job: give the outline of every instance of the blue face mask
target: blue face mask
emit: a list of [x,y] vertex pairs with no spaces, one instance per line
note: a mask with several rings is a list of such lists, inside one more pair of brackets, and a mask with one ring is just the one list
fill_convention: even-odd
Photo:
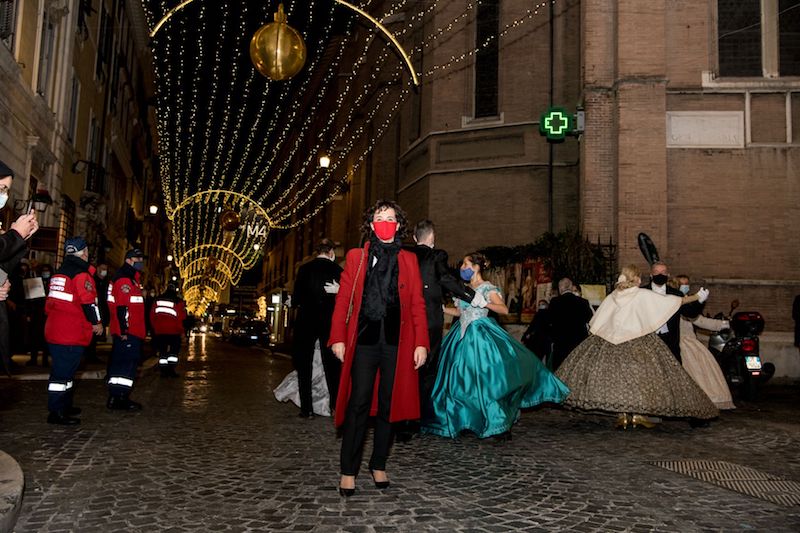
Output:
[[688,295],[688,294],[690,290],[690,286],[688,285],[680,285],[679,289],[681,293],[685,294],[683,295]]
[[465,281],[470,281],[476,272],[470,268],[464,268],[460,270],[460,277]]
[[137,261],[132,264],[134,269],[141,272],[144,268],[144,262],[142,261]]

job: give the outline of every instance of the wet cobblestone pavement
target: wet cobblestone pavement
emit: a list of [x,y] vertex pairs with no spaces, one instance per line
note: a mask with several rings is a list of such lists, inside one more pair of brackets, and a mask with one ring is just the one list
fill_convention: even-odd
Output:
[[149,370],[139,379],[132,398],[145,404],[142,413],[109,412],[105,407],[105,388],[100,380],[83,381],[77,387],[76,404],[84,408],[79,428],[46,425],[45,382],[0,382],[0,448],[16,458],[25,473],[26,489],[16,532],[150,532],[341,531],[364,532],[415,531],[800,531],[800,506],[778,505],[654,466],[653,461],[707,460],[734,463],[789,480],[800,481],[800,389],[792,386],[768,388],[762,401],[725,414],[708,429],[692,429],[684,422],[666,422],[652,430],[614,431],[611,418],[547,408],[524,413],[509,442],[464,437],[454,441],[428,436],[394,446],[388,467],[393,486],[385,492],[372,487],[364,467],[355,496],[345,501],[336,491],[339,444],[329,418],[299,419],[294,405],[277,403],[271,391],[291,368],[287,360],[268,356],[264,350],[234,347],[216,339],[197,336],[191,341],[189,359],[180,365],[181,378],[166,380]]

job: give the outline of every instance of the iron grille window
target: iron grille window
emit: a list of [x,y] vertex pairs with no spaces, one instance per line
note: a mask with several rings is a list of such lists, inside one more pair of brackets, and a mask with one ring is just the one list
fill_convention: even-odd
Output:
[[43,19],[39,60],[39,66],[37,88],[38,95],[46,95],[49,87],[50,75],[52,70],[54,57],[54,49],[55,27],[46,10]]
[[100,17],[100,27],[98,36],[97,47],[96,74],[98,78],[103,79],[105,63],[110,59],[113,41],[113,24],[111,15],[106,10],[104,6],[102,6]]
[[13,42],[13,37],[15,29],[15,14],[16,0],[0,0],[0,38],[10,49]]
[[70,141],[74,142],[77,128],[77,123],[80,88],[80,83],[74,71],[73,72],[69,113],[67,134]]
[[478,49],[476,56],[475,73],[475,118],[498,116],[498,67],[499,45],[498,39],[499,23],[499,8],[500,0],[481,0],[477,9],[476,32],[476,45]]

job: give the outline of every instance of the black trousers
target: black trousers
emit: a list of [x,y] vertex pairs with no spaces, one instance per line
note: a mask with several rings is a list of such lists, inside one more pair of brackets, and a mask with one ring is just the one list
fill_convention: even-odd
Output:
[[127,335],[127,340],[123,340],[120,336],[114,335],[107,377],[107,381],[110,395],[117,397],[128,397],[132,389],[138,368],[142,344],[142,339],[131,335]]
[[152,338],[153,347],[157,353],[158,357],[158,363],[160,368],[167,368],[176,366],[178,363],[178,355],[181,349],[182,335],[178,334],[154,334]]
[[430,350],[425,364],[419,369],[418,374],[419,379],[421,422],[423,424],[433,419],[433,413],[432,394],[438,372],[438,368],[442,337],[442,327],[429,329]]
[[330,335],[330,326],[323,324],[309,324],[305,321],[298,320],[294,335],[292,358],[294,368],[297,372],[299,393],[302,413],[309,414],[313,412],[312,386],[312,374],[315,343],[319,340],[321,351],[321,358],[330,398],[331,409],[335,408],[341,372],[341,363],[334,355],[331,349],[326,346]]
[[362,461],[364,443],[373,395],[376,376],[379,374],[378,398],[378,410],[375,422],[373,449],[368,468],[375,470],[384,470],[392,442],[392,426],[389,421],[390,410],[397,357],[397,347],[381,342],[375,345],[357,345],[351,369],[351,393],[342,430],[342,444],[340,462],[342,475],[357,475]]

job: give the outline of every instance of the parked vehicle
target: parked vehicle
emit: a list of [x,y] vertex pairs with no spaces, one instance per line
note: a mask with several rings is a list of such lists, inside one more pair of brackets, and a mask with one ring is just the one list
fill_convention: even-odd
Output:
[[257,320],[249,320],[232,328],[228,338],[232,343],[240,345],[250,346],[258,344],[265,347],[269,345],[271,332],[269,326],[265,321]]
[[[764,331],[764,320],[761,314],[756,311],[732,312],[740,305],[736,299],[731,304],[730,328],[714,332],[709,338],[709,349],[716,359],[733,394],[745,400],[751,401],[756,398],[760,386],[767,382],[775,373],[775,367],[771,362],[763,363],[760,353],[759,335]],[[714,318],[725,319],[725,315],[721,313]]]

